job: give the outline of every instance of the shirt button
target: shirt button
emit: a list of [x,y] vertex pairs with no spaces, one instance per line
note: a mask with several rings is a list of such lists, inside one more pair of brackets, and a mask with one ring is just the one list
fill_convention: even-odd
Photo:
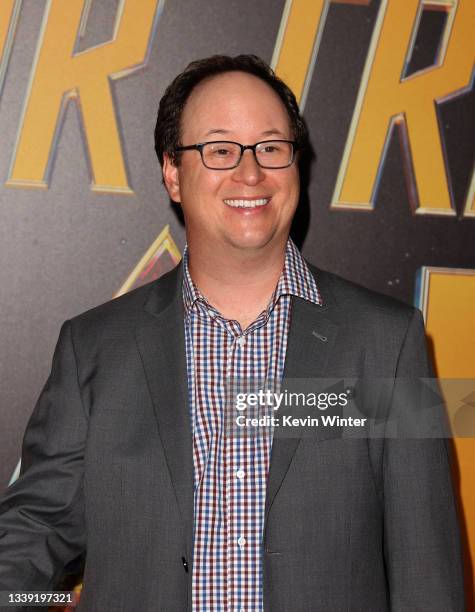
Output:
[[246,340],[244,336],[239,336],[236,341],[238,344],[238,345],[242,347],[246,342]]
[[240,469],[236,472],[236,474],[237,478],[241,480],[245,477],[245,474],[244,470]]
[[246,543],[246,539],[242,536],[240,536],[238,540],[238,544],[241,550],[243,549]]

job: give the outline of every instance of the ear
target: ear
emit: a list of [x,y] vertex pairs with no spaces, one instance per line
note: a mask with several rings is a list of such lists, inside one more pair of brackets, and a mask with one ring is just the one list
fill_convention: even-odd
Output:
[[178,168],[172,161],[167,153],[163,153],[163,158],[164,160],[162,170],[163,178],[165,186],[172,201],[177,203],[181,203],[181,199],[179,181],[179,175]]

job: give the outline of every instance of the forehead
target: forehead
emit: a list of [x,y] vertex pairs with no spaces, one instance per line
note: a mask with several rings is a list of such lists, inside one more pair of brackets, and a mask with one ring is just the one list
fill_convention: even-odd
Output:
[[242,133],[242,137],[256,135],[273,130],[280,132],[285,139],[290,137],[290,121],[286,108],[277,93],[262,79],[244,72],[228,72],[208,78],[197,85],[188,98],[181,119],[181,134],[183,140],[190,138],[200,139],[212,131],[218,136],[238,137]]

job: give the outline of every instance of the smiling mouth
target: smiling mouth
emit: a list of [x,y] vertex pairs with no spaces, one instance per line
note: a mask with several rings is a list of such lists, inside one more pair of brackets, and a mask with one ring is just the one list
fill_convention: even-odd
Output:
[[252,208],[261,207],[267,204],[270,200],[270,198],[257,198],[255,199],[227,199],[223,200],[225,204],[231,207],[236,208]]

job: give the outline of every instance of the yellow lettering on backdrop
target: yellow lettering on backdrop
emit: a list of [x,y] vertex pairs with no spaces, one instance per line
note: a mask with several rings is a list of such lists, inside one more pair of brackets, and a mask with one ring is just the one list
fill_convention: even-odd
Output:
[[475,168],[472,174],[471,182],[468,190],[465,207],[465,217],[475,217]]
[[0,92],[1,92],[6,70],[11,52],[11,48],[16,28],[21,4],[21,0],[2,0],[0,3]]
[[337,4],[351,4],[368,5],[370,0],[311,0],[286,0],[274,50],[271,65],[279,76],[286,82],[295,94],[301,110],[305,107],[308,90],[312,77],[316,58],[330,3]]
[[[466,537],[463,542],[466,552],[467,600],[469,596],[469,586],[475,577],[474,569],[470,567],[469,558],[475,558],[475,489],[473,485],[473,475],[475,471],[475,440],[473,436],[475,405],[470,402],[473,396],[475,373],[475,361],[473,357],[473,339],[475,335],[475,319],[473,315],[475,300],[475,269],[459,269],[423,267],[420,276],[420,291],[417,304],[423,311],[428,335],[433,343],[436,367],[454,437],[454,444],[458,467],[455,481],[461,501],[461,518]],[[460,392],[466,384],[468,397]]]
[[[468,88],[473,68],[475,45],[472,30],[475,19],[475,2],[471,0],[431,0],[426,2],[382,0],[373,34],[354,113],[332,201],[332,208],[373,209],[375,188],[390,132],[389,127],[396,123],[404,129],[407,164],[412,170],[419,197],[411,196],[411,205],[416,213],[454,215],[448,183],[437,114],[436,103],[454,97]],[[406,51],[409,43],[409,54],[414,41],[424,4],[449,11],[438,64],[406,77],[402,76],[408,57]],[[467,208],[474,205],[468,199]],[[409,193],[414,192],[414,187],[410,186]]]
[[287,0],[284,9],[271,63],[271,65],[277,74],[287,83],[294,93],[302,110],[305,105],[306,97],[323,28],[319,25],[325,21],[325,17],[328,10],[328,2],[324,0],[315,0],[309,3],[305,0]]
[[69,99],[75,98],[79,100],[88,151],[93,191],[132,193],[128,183],[109,81],[123,77],[142,67],[148,54],[156,18],[159,0],[120,0],[112,40],[81,52],[75,51],[85,0],[48,0],[41,30],[9,177],[7,186],[44,188],[48,186],[49,170],[63,113]]
[[113,298],[120,296],[154,278],[149,276],[151,271],[155,268],[159,259],[164,253],[168,253],[174,265],[178,264],[181,259],[181,253],[172,236],[169,225],[166,225],[137,264],[134,269]]

